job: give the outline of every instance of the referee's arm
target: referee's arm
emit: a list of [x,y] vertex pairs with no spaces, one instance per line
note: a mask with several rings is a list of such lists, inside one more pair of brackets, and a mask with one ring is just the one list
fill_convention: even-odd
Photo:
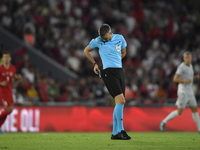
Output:
[[84,50],[84,52],[89,61],[92,62],[93,66],[94,64],[94,71],[97,75],[100,71],[97,64],[94,59],[90,52],[90,51],[94,50],[88,45]]
[[121,51],[121,55],[123,59],[126,55],[126,48],[125,48]]
[[94,49],[90,48],[89,44],[84,50],[84,52],[89,61],[92,62],[93,65],[95,62],[94,58],[93,57],[90,52],[91,51]]

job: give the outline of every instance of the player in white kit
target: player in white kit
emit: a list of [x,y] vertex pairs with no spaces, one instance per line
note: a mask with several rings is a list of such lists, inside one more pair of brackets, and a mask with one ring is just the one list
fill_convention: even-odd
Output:
[[192,56],[190,52],[186,51],[183,55],[183,60],[185,61],[181,63],[178,67],[173,79],[174,82],[178,82],[179,83],[178,88],[178,93],[177,91],[178,97],[176,104],[176,107],[177,105],[178,109],[170,113],[165,119],[160,122],[160,130],[163,131],[164,131],[166,123],[170,120],[182,114],[183,111],[187,104],[191,108],[193,119],[196,124],[199,134],[200,132],[200,124],[199,115],[197,109],[197,105],[196,98],[195,98],[192,86],[194,78],[195,79],[200,79],[200,78],[199,74],[195,76],[194,75],[193,67],[191,63],[192,61]]

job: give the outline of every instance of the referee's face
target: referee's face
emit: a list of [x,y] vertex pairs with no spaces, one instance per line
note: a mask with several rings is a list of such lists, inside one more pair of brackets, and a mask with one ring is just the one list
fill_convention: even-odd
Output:
[[108,32],[110,33],[108,34],[103,37],[103,41],[106,42],[112,39],[112,32]]

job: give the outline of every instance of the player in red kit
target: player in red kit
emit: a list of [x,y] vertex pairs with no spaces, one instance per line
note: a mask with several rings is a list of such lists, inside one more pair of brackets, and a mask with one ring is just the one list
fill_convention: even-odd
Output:
[[[1,127],[4,122],[5,122],[7,115],[11,113],[13,109],[13,102],[14,104],[12,93],[12,81],[17,81],[21,79],[22,78],[21,75],[16,75],[16,70],[15,66],[14,66],[10,63],[11,61],[11,57],[9,52],[7,51],[3,51],[3,64],[0,65],[0,102],[4,108],[4,109],[0,111],[0,127]],[[0,133],[1,134],[3,133],[0,128]]]

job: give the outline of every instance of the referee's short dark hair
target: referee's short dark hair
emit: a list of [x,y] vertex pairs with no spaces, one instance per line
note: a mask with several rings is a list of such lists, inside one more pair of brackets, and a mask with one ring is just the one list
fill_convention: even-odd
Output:
[[102,38],[106,35],[110,34],[108,33],[111,32],[111,27],[107,24],[102,24],[99,29],[98,32],[99,36]]

